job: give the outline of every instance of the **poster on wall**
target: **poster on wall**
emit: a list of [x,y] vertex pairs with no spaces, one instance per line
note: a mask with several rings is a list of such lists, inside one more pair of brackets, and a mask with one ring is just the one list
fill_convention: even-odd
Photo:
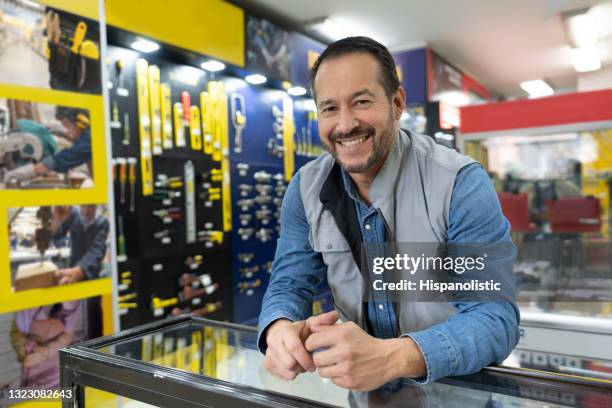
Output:
[[289,32],[280,28],[267,20],[246,15],[246,66],[248,70],[258,73],[277,80],[291,81],[291,70],[292,58]]
[[293,32],[290,35],[290,42],[292,53],[291,76],[291,80],[292,84],[309,88],[309,83],[310,71],[319,56],[325,48],[325,45],[319,42],[299,33]]
[[[59,358],[59,349],[97,336],[101,318],[100,297],[81,300],[61,302],[0,315],[0,391],[20,388],[49,389],[58,387],[60,381]],[[0,401],[1,406],[10,401]]]
[[99,94],[101,90],[101,74],[99,32],[99,22],[27,0],[0,0],[0,65],[0,83],[69,91]]
[[0,97],[0,190],[7,189],[83,188],[86,179],[93,179],[92,158],[92,149],[89,110]]
[[[98,16],[98,0],[73,2],[17,0],[0,0],[0,223],[6,227],[0,235],[0,391],[25,387],[52,388],[59,386],[59,348],[112,331],[111,308],[106,306],[112,289],[111,278],[113,268],[109,219],[107,175],[107,151],[101,78],[102,49]],[[66,9],[52,8],[48,4],[60,5]]]
[[31,289],[45,288],[81,282],[110,276],[110,269],[108,249],[109,233],[108,211],[105,205],[86,204],[77,206],[63,205],[59,206],[22,207],[9,209],[9,238],[12,288],[15,292]]
[[434,52],[430,50],[431,78],[430,101],[437,101],[446,94],[453,92],[463,92],[463,80],[461,71],[450,64]]

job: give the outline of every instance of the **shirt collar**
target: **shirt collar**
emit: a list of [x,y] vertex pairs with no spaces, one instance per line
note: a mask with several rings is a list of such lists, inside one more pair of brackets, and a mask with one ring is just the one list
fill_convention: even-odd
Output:
[[[401,130],[397,134],[396,140],[383,165],[374,179],[373,186],[376,184],[375,194],[377,198],[379,195],[386,196],[388,188],[394,186],[399,170],[401,156],[404,150],[399,146],[407,142],[400,140],[404,137]],[[356,190],[356,188],[349,174],[341,166],[341,172],[345,190],[351,199],[359,203],[369,207],[361,198]],[[380,187],[383,187],[383,191],[379,193]],[[372,196],[372,187],[370,193]],[[371,203],[375,203],[373,199]]]

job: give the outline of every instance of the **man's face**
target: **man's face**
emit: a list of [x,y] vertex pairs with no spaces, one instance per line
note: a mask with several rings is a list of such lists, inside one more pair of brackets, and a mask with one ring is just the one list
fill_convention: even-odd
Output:
[[80,137],[82,130],[72,121],[66,118],[64,118],[58,119],[64,128],[65,128],[66,132],[66,136],[73,142]]
[[380,69],[377,59],[366,53],[353,53],[325,60],[320,66],[314,82],[318,115],[320,137],[323,143],[343,168],[350,173],[364,173],[374,176],[384,162],[394,140],[400,117],[404,107],[404,94],[401,88],[389,100],[380,81]]
[[80,209],[81,216],[85,221],[90,222],[95,218],[96,214],[96,210],[97,206],[95,205],[82,205],[81,204]]

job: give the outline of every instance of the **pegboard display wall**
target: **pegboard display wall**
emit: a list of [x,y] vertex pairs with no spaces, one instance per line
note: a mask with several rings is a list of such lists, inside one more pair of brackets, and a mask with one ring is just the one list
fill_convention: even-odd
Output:
[[[290,177],[302,166],[321,152],[313,103],[307,98],[290,98],[286,92],[249,84],[241,79],[212,74],[206,71],[157,59],[124,48],[109,46],[109,57],[111,124],[117,230],[119,277],[119,310],[123,328],[182,313],[191,312],[212,318],[256,325],[263,296],[267,287],[278,236],[281,203]],[[148,111],[143,113],[137,70],[143,58],[147,67]],[[325,282],[320,289],[315,311],[327,310],[333,305]],[[139,135],[143,132],[151,132],[151,146],[143,145]],[[222,91],[215,105],[212,83],[220,83]],[[170,92],[170,102],[165,102],[164,85]],[[150,96],[158,95],[159,104]]]
[[[177,138],[175,123],[163,123],[171,126],[170,142],[162,138],[161,148],[150,154],[151,170],[148,181],[143,181],[143,151],[140,138],[140,122],[144,119],[138,105],[137,64],[143,56],[136,52],[122,48],[109,46],[107,67],[110,79],[111,126],[115,201],[119,282],[119,310],[122,329],[185,311],[193,311],[211,318],[226,320],[232,320],[230,234],[223,231],[221,188],[221,164],[202,150],[192,148],[189,119],[184,114],[178,119],[185,139],[183,146]],[[185,103],[186,96],[199,105],[200,94],[212,79],[205,71],[146,57],[147,65],[159,67],[158,87],[168,83],[170,90],[170,106]],[[161,95],[158,108],[149,109],[151,132],[163,113]],[[152,192],[145,196],[142,182],[151,184]]]

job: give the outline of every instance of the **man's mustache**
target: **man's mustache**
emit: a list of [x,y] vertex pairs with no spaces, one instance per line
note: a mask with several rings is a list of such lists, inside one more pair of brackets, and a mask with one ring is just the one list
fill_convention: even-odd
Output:
[[365,127],[361,126],[362,127],[357,127],[353,129],[348,133],[338,132],[332,133],[330,136],[330,141],[335,142],[340,141],[346,139],[354,138],[356,136],[361,135],[370,136],[375,134],[375,129],[370,126]]

